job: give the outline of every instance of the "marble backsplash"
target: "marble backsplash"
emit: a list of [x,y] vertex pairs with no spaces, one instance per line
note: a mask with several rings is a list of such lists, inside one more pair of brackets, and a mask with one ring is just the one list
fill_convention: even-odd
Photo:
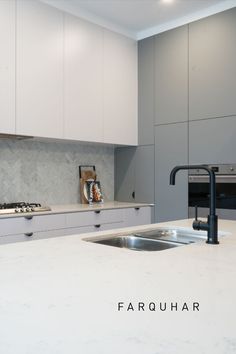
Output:
[[105,200],[114,200],[114,148],[110,146],[84,144],[53,141],[42,142],[31,140],[0,140],[0,203],[18,201],[24,201],[37,202],[48,205],[57,204],[67,204],[80,202],[79,185],[79,165],[95,165],[102,188]]

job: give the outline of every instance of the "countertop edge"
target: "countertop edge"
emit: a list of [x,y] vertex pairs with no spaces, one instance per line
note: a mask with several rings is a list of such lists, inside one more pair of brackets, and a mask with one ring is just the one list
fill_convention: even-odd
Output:
[[63,214],[81,212],[87,212],[92,211],[99,210],[126,209],[130,208],[149,207],[153,207],[154,205],[155,204],[147,203],[137,203],[121,202],[115,201],[113,202],[106,202],[102,204],[93,205],[83,204],[76,204],[54,205],[50,206],[51,210],[49,211],[35,212],[31,212],[16,214],[18,213],[10,214],[6,214],[0,215],[0,219],[6,219],[31,216],[48,215]]

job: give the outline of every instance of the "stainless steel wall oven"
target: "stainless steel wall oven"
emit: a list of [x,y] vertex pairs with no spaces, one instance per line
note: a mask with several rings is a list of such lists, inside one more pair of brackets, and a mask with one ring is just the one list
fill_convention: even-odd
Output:
[[[227,219],[236,220],[236,164],[224,164],[220,165],[207,165],[214,170],[216,177],[216,203],[217,213],[219,217]],[[200,170],[192,170],[189,174],[189,218],[194,217],[194,209],[196,204],[199,208],[199,216],[205,217],[208,215],[209,199],[209,177],[204,171]]]

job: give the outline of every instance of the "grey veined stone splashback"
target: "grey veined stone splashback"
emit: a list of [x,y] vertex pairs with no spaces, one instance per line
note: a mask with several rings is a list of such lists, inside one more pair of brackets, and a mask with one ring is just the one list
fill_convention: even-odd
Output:
[[98,178],[101,182],[105,200],[114,200],[114,148],[109,146],[95,145],[90,145],[75,143],[58,142],[50,141],[42,142],[31,140],[15,141],[17,140],[0,140],[0,203],[18,201],[22,201],[39,202],[45,204],[67,204],[80,202],[79,189],[79,170],[78,166],[82,164],[95,164],[97,170]]

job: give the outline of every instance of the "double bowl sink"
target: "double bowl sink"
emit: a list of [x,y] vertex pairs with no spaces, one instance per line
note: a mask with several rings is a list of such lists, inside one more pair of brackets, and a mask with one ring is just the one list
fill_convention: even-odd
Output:
[[157,228],[150,231],[146,231],[134,233],[126,234],[112,235],[101,237],[89,238],[83,240],[91,242],[98,244],[138,251],[160,251],[182,246],[197,242],[206,240],[206,232],[202,232],[196,231],[189,229],[172,228]]

